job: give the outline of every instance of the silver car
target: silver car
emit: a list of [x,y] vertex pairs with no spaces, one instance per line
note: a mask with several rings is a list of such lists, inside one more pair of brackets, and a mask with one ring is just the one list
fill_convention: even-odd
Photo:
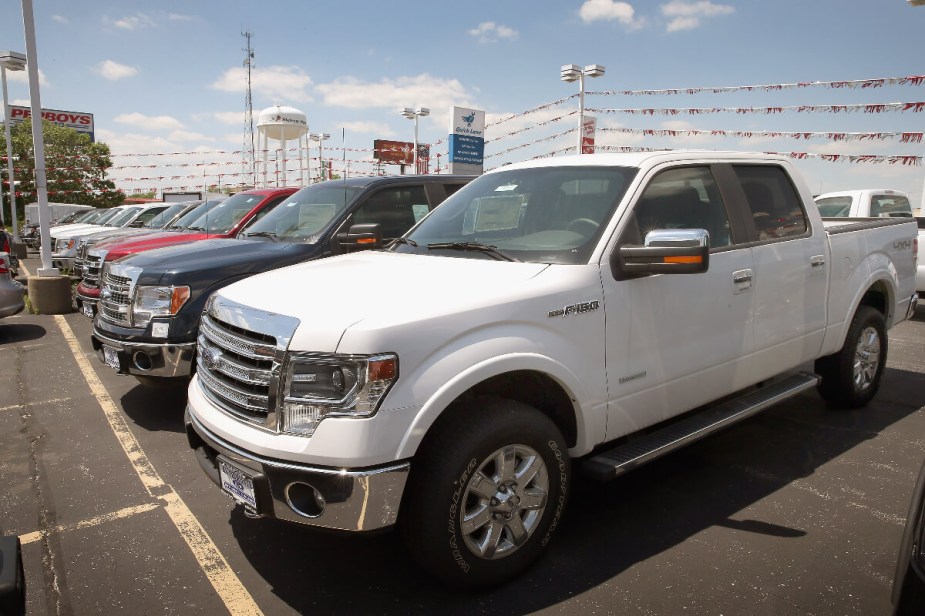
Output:
[[22,285],[17,281],[13,280],[11,271],[9,254],[4,252],[0,252],[0,318],[14,315],[20,312],[24,309],[24,290]]

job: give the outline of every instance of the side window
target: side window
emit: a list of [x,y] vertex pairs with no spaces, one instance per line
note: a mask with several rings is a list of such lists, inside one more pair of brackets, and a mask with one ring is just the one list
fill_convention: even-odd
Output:
[[730,227],[727,213],[712,173],[708,167],[698,166],[673,169],[658,174],[648,185],[635,207],[629,230],[630,236],[624,236],[624,243],[642,245],[648,232],[658,229],[704,229],[709,233],[711,249],[731,245]]
[[408,230],[429,211],[428,202],[423,185],[409,186],[408,185],[384,189],[374,194],[353,213],[353,224],[378,223],[381,228],[383,242],[385,243],[403,235]]
[[806,216],[800,200],[786,172],[781,167],[770,165],[734,165],[733,168],[741,184],[749,206],[758,236],[760,241],[786,238],[803,235],[807,230]]

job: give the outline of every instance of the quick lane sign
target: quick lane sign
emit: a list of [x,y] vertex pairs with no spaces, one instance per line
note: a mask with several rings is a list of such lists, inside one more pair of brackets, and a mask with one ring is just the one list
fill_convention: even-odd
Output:
[[449,162],[482,165],[484,158],[484,145],[485,115],[484,111],[458,107],[453,107],[451,111],[449,133]]

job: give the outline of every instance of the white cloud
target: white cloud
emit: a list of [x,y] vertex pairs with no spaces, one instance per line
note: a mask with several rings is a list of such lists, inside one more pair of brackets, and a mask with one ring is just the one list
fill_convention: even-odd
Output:
[[471,97],[459,81],[454,79],[440,79],[427,74],[393,79],[384,79],[378,82],[364,82],[351,77],[346,77],[330,83],[318,85],[316,89],[321,94],[326,105],[352,109],[366,109],[377,108],[394,109],[396,114],[398,109],[409,106],[421,106],[431,108],[433,115],[437,109],[447,109],[454,105],[469,105]]
[[172,13],[168,14],[168,20],[173,21],[190,21],[194,18],[187,15]]
[[143,13],[137,13],[139,14],[124,17],[117,19],[112,19],[106,18],[107,21],[117,28],[128,30],[135,30],[147,27],[152,27],[156,25],[154,19],[148,15]]
[[[10,83],[16,83],[29,84],[28,69],[25,70],[17,71],[6,71],[7,78]],[[40,68],[39,70],[39,83],[40,87],[45,87],[50,85],[46,79],[44,74]]]
[[136,75],[138,71],[136,68],[121,64],[111,60],[105,60],[96,69],[105,79],[115,81]]
[[182,130],[175,130],[170,132],[169,137],[170,140],[184,142],[199,141],[214,142],[215,138],[199,133]]
[[518,32],[510,27],[499,24],[490,21],[481,23],[478,27],[468,30],[468,34],[476,38],[481,42],[495,42],[502,39],[512,39],[517,38]]
[[[231,125],[239,125],[243,127],[244,119],[244,111],[230,111],[228,112],[215,112],[207,115],[208,118],[213,118],[222,124]],[[256,113],[255,115],[255,125],[256,123]],[[196,120],[200,119],[197,115]]]
[[70,23],[69,19],[61,15],[56,14],[51,17],[54,22],[65,24]]
[[146,116],[137,112],[127,114],[122,114],[113,119],[119,123],[151,130],[179,130],[183,128],[183,124],[174,118],[169,116]]
[[[313,98],[306,90],[312,83],[312,79],[299,68],[294,66],[271,66],[254,68],[251,75],[251,85],[254,98],[268,101],[272,104],[285,104],[311,102]],[[246,69],[242,67],[235,67],[227,70],[210,86],[215,89],[228,92],[245,92],[247,83],[246,76]]]
[[634,28],[641,27],[643,21],[635,19],[635,11],[631,4],[624,2],[616,2],[612,0],[585,0],[579,11],[579,15],[585,23],[591,23],[595,21],[617,21],[626,26]]
[[665,29],[670,32],[694,29],[700,26],[704,18],[727,15],[735,12],[735,7],[728,5],[714,4],[708,0],[699,0],[692,2],[685,0],[674,0],[661,6],[661,14],[670,20]]
[[[395,132],[387,125],[383,123],[365,121],[356,121],[354,122],[347,122],[339,125],[337,128],[344,130],[346,138],[349,140],[358,134],[368,135],[374,135],[381,138],[391,137],[395,136]],[[332,139],[340,139],[340,130],[336,133],[332,133]]]

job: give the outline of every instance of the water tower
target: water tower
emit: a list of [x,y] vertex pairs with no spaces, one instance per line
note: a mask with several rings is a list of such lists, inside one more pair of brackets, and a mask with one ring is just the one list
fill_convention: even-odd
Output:
[[[257,128],[258,132],[258,147],[262,151],[263,185],[267,187],[267,163],[270,139],[281,142],[278,151],[277,162],[280,166],[282,185],[286,184],[287,141],[297,140],[298,144],[299,178],[300,185],[306,185],[303,176],[303,152],[306,161],[308,157],[308,142],[307,135],[309,130],[306,115],[302,112],[292,107],[277,104],[261,111],[258,116]],[[276,184],[281,185],[278,178]]]

